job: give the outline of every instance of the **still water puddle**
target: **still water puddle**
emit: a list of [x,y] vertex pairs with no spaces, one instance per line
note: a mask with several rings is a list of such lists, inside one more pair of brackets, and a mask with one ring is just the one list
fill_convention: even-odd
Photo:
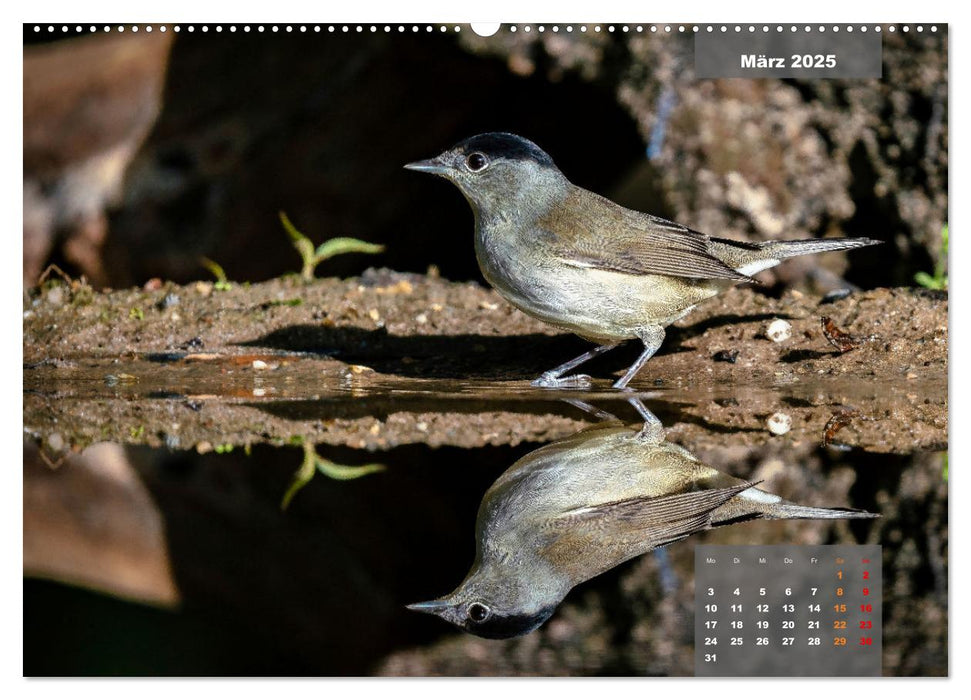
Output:
[[[642,393],[541,391],[522,383],[375,379],[365,370],[254,356],[221,363],[150,357],[32,368],[25,372],[24,566],[25,604],[35,624],[25,631],[25,673],[272,674],[577,674],[690,675],[693,671],[694,547],[703,544],[880,544],[884,549],[883,671],[886,676],[947,674],[947,381],[907,386],[796,384],[761,387],[660,388]],[[86,653],[53,656],[39,652],[54,645],[86,646]]]

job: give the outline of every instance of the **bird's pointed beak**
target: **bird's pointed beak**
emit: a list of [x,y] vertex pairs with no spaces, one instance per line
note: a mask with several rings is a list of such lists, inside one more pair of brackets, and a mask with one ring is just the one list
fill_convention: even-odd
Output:
[[438,158],[434,158],[406,164],[405,169],[429,173],[437,175],[443,175],[449,170],[449,166],[444,163]]
[[432,614],[439,614],[450,606],[449,602],[442,600],[434,600],[430,601],[426,601],[408,605],[405,607],[410,610]]

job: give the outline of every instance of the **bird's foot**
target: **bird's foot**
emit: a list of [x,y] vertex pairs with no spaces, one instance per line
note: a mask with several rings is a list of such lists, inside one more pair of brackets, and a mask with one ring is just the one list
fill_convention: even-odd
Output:
[[582,374],[559,377],[555,374],[551,372],[546,372],[538,378],[532,381],[531,385],[535,387],[550,388],[581,388],[585,389],[592,386],[592,380],[590,376]]
[[648,444],[660,444],[664,439],[666,431],[662,424],[657,424],[645,423],[637,435],[638,439]]

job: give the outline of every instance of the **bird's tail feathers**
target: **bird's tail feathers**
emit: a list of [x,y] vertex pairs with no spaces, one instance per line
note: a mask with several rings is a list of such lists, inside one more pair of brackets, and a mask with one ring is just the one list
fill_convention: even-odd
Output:
[[712,238],[709,242],[709,250],[719,259],[734,270],[750,277],[756,273],[774,267],[787,258],[814,253],[823,253],[834,250],[844,250],[882,243],[871,238],[814,238],[798,241],[733,241],[726,238]]
[[760,251],[769,258],[783,259],[801,255],[858,248],[882,243],[882,241],[859,237],[857,238],[817,239],[778,241],[771,241],[760,244]]
[[878,514],[859,509],[837,508],[823,508],[798,505],[784,501],[766,506],[761,517],[768,519],[865,519],[881,517]]
[[862,237],[858,238],[816,239],[749,242],[735,241],[727,239],[712,238],[710,242],[711,252],[732,268],[744,275],[750,276],[779,264],[782,260],[797,256],[825,252],[852,249],[882,243],[882,241]]

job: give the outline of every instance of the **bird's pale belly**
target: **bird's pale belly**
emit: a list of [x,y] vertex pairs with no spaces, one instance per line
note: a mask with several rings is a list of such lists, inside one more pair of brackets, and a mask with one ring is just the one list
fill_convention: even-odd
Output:
[[638,337],[638,331],[652,325],[667,326],[682,317],[698,303],[715,295],[726,287],[725,283],[650,275],[632,275],[565,264],[529,264],[524,260],[509,261],[504,265],[486,265],[479,261],[486,279],[511,303],[528,314],[595,342],[607,343]]

